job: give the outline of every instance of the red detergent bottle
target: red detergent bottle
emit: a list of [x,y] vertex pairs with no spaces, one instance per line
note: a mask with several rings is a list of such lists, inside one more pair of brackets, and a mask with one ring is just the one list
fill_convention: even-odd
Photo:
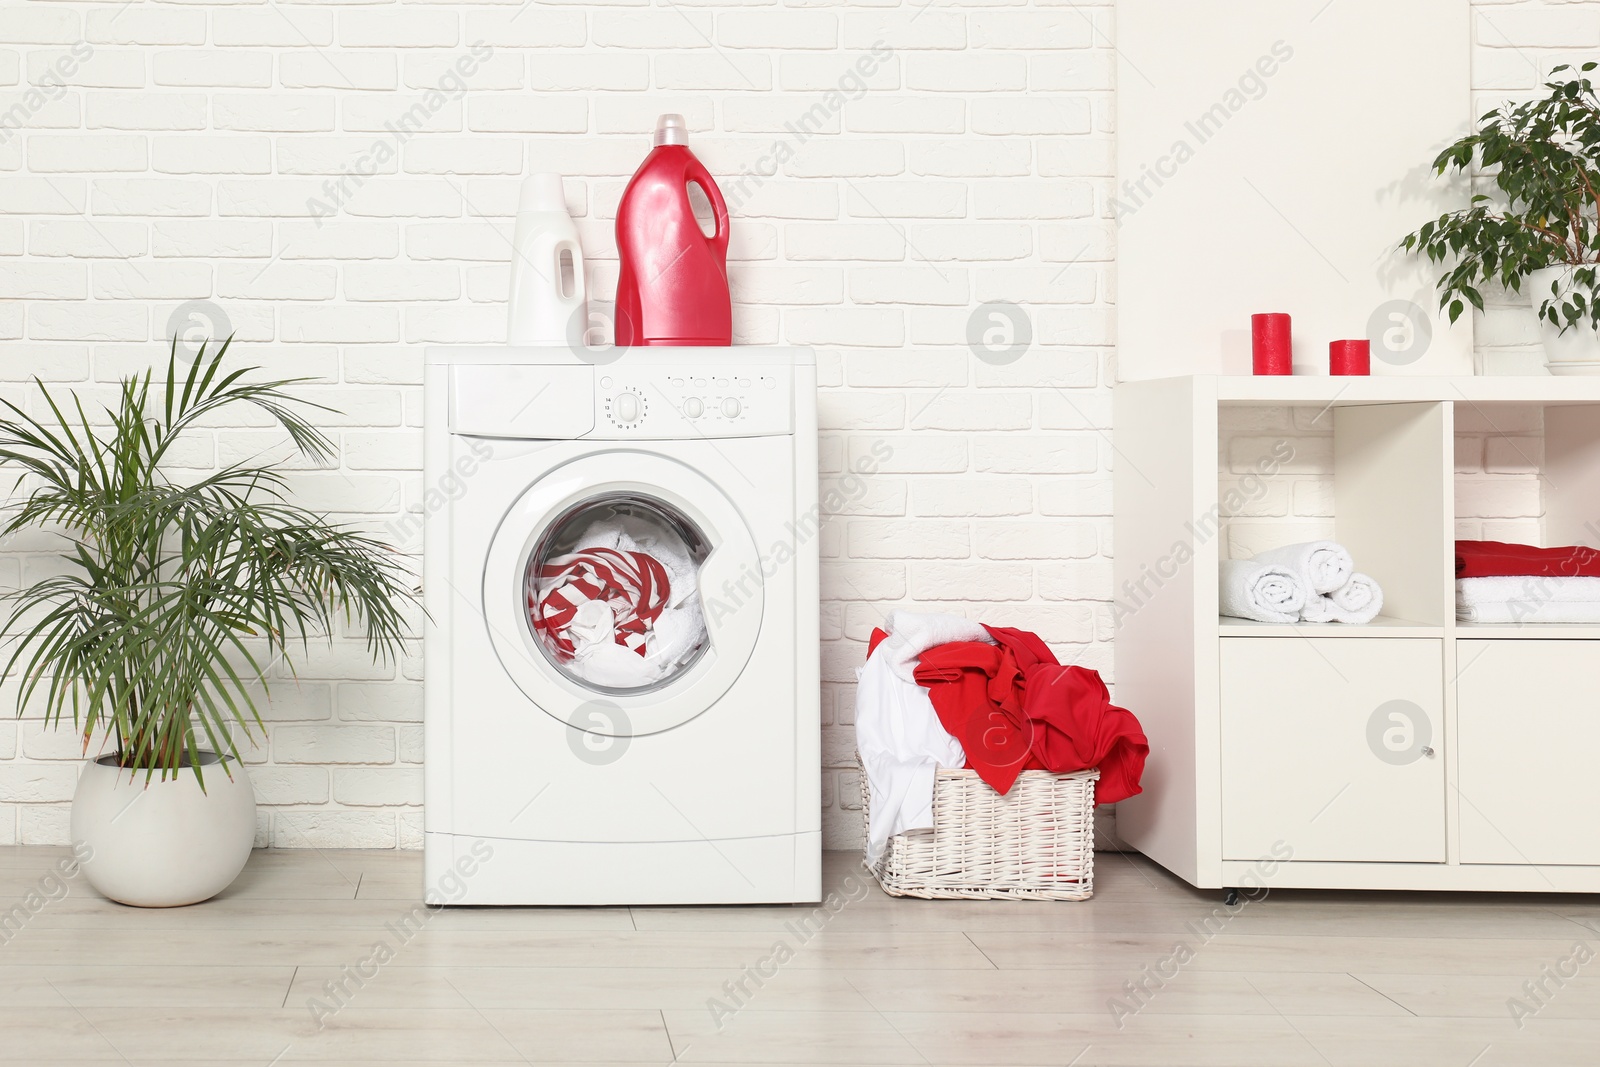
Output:
[[[724,199],[706,167],[689,151],[686,123],[681,115],[667,114],[659,118],[652,149],[625,189],[618,208],[616,235],[620,264],[615,309],[615,343],[619,346],[727,346],[732,343],[731,304],[726,268],[730,221]],[[712,205],[716,231],[707,237],[695,216],[689,198],[689,186],[697,184]]]

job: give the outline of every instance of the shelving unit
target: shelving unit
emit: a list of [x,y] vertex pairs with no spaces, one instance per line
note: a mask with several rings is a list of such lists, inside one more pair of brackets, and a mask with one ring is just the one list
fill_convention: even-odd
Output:
[[[1261,858],[1292,851],[1268,881],[1282,887],[1600,892],[1600,778],[1589,763],[1600,743],[1600,625],[1470,625],[1455,621],[1453,545],[1457,532],[1456,424],[1492,427],[1514,407],[1539,409],[1543,448],[1531,451],[1544,544],[1600,544],[1600,379],[1375,377],[1369,378],[1191,376],[1120,384],[1115,393],[1116,684],[1118,702],[1137,712],[1153,745],[1141,795],[1118,805],[1119,836],[1198,887],[1249,885]],[[1218,561],[1230,553],[1229,510],[1218,480],[1223,427],[1252,408],[1300,408],[1294,425],[1333,426],[1319,441],[1319,476],[1331,484],[1331,533],[1385,590],[1384,616],[1366,626],[1258,623],[1218,616]],[[1287,476],[1284,444],[1268,440],[1255,476],[1265,484]],[[1260,543],[1278,534],[1270,515],[1251,517],[1250,536]],[[1303,527],[1285,523],[1279,542],[1303,539]]]

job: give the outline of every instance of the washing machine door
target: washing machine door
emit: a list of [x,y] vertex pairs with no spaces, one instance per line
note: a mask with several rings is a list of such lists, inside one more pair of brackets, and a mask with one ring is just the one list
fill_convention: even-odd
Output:
[[499,660],[520,689],[545,713],[577,729],[603,736],[645,736],[681,725],[711,708],[746,668],[760,632],[764,603],[760,556],[747,525],[726,493],[692,467],[657,453],[615,450],[579,456],[549,471],[528,487],[506,512],[492,540],[483,577],[484,617]]

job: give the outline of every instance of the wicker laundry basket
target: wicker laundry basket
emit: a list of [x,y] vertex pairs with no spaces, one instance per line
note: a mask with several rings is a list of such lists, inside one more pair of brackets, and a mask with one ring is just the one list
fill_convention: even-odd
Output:
[[[972,770],[942,769],[936,772],[933,805],[935,827],[892,836],[873,873],[889,895],[937,899],[1000,899],[1085,900],[1093,895],[1095,783],[1098,769],[1060,775],[1040,770],[1022,771],[1008,794],[1001,796]],[[864,817],[870,813],[870,791],[864,767],[860,775]]]

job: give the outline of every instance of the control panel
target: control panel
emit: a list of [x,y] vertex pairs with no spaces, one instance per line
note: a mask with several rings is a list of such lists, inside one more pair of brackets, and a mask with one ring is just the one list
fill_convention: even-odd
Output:
[[793,432],[792,372],[783,366],[755,366],[739,371],[725,365],[711,368],[659,367],[628,369],[612,367],[596,367],[596,421],[590,437],[656,439],[765,436]]

